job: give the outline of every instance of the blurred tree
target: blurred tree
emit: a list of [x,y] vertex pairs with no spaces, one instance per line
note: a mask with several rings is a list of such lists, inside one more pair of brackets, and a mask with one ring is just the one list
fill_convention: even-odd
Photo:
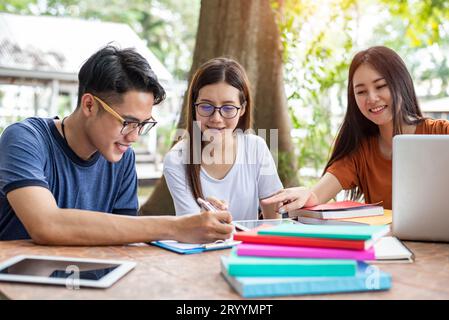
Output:
[[[200,17],[193,60],[190,75],[204,62],[214,57],[223,56],[233,57],[245,67],[252,85],[255,106],[254,119],[255,129],[278,129],[278,168],[281,179],[285,186],[298,185],[296,163],[290,132],[290,124],[285,93],[282,54],[282,47],[279,30],[275,20],[275,13],[271,8],[269,0],[202,0],[201,5]],[[164,213],[169,214],[174,212],[172,201],[164,179],[161,179],[152,195],[141,208],[141,213],[147,215]],[[185,120],[182,116],[178,127],[184,128]]]
[[447,43],[449,32],[447,22],[449,19],[449,1],[445,0],[399,0],[395,1],[383,0],[380,2],[383,3],[393,16],[399,19],[406,27],[404,36],[408,41],[411,47],[417,48],[431,45],[444,39]]
[[[416,83],[428,82],[428,91],[425,98],[434,98],[447,96],[449,87],[449,64],[447,52],[449,52],[449,1],[415,1],[411,0],[389,1],[383,0],[377,5],[388,10],[388,14],[382,18],[382,23],[377,26],[368,41],[369,45],[383,44],[397,51],[405,61]],[[440,92],[431,94],[435,89],[434,83],[441,81]]]
[[[296,154],[299,167],[314,169],[314,174],[319,175],[328,157],[332,141],[331,105],[344,105],[344,96],[347,70],[353,43],[352,29],[350,23],[353,19],[351,10],[356,0],[319,0],[315,1],[297,0],[284,0],[284,7],[277,10],[282,13],[278,19],[284,47],[284,57],[286,73],[285,81],[288,88],[289,109],[294,129],[303,134],[295,139]],[[313,177],[310,182],[307,177],[301,177],[302,183],[309,184],[314,183]]]
[[30,5],[35,5],[37,2],[37,0],[10,0],[8,1],[4,1],[0,2],[0,11],[15,13],[24,14],[29,13],[29,9]]

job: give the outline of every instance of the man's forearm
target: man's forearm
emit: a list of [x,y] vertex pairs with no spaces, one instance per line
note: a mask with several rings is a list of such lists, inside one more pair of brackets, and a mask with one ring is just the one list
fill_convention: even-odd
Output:
[[176,234],[175,225],[176,217],[165,216],[157,217],[134,217],[117,215],[91,211],[72,209],[59,209],[57,214],[54,215],[50,221],[46,220],[32,239],[41,244],[52,245],[116,245],[140,242],[148,242],[153,240],[170,239],[174,238]]
[[[84,245],[88,246],[101,245],[119,245],[131,243],[171,239],[183,242],[198,243],[204,243],[227,239],[234,228],[229,224],[232,219],[228,212],[205,212],[178,217],[171,216],[151,217],[131,217],[86,210],[70,209],[62,209],[58,207],[52,194],[46,189],[42,187],[25,187],[10,192],[7,196],[9,202],[31,237],[37,244],[52,245]],[[225,221],[229,223],[225,225],[220,222]]]

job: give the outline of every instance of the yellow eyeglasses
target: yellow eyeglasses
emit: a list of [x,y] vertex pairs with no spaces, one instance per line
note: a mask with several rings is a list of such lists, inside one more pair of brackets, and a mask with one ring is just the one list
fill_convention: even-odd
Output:
[[122,123],[123,126],[121,130],[121,135],[125,135],[129,134],[138,128],[138,135],[144,135],[148,133],[157,123],[154,119],[140,122],[136,121],[132,121],[126,120],[122,117],[115,111],[106,103],[96,96],[93,95],[94,99],[97,100],[104,109]]

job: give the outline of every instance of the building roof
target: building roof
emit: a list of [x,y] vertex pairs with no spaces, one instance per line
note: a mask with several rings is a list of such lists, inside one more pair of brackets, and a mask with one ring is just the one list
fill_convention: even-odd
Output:
[[37,16],[26,16],[0,13],[0,76],[13,77],[26,77],[30,76],[71,81],[77,81],[77,74],[83,63],[95,52],[109,43],[116,45],[122,48],[133,47],[147,59],[160,81],[167,82],[172,80],[171,74],[147,47],[145,43],[128,25],[120,23],[103,22],[94,20],[85,20],[67,17]]

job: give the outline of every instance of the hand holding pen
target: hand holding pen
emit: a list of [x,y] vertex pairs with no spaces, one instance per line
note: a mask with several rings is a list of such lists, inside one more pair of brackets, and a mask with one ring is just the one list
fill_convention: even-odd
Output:
[[177,224],[177,230],[174,231],[177,237],[173,239],[181,242],[190,243],[211,243],[218,240],[226,240],[230,238],[235,227],[231,224],[232,220],[232,217],[230,213],[224,210],[220,211],[205,200],[201,199],[203,201],[197,201],[203,209],[202,212],[183,215],[176,218]]

